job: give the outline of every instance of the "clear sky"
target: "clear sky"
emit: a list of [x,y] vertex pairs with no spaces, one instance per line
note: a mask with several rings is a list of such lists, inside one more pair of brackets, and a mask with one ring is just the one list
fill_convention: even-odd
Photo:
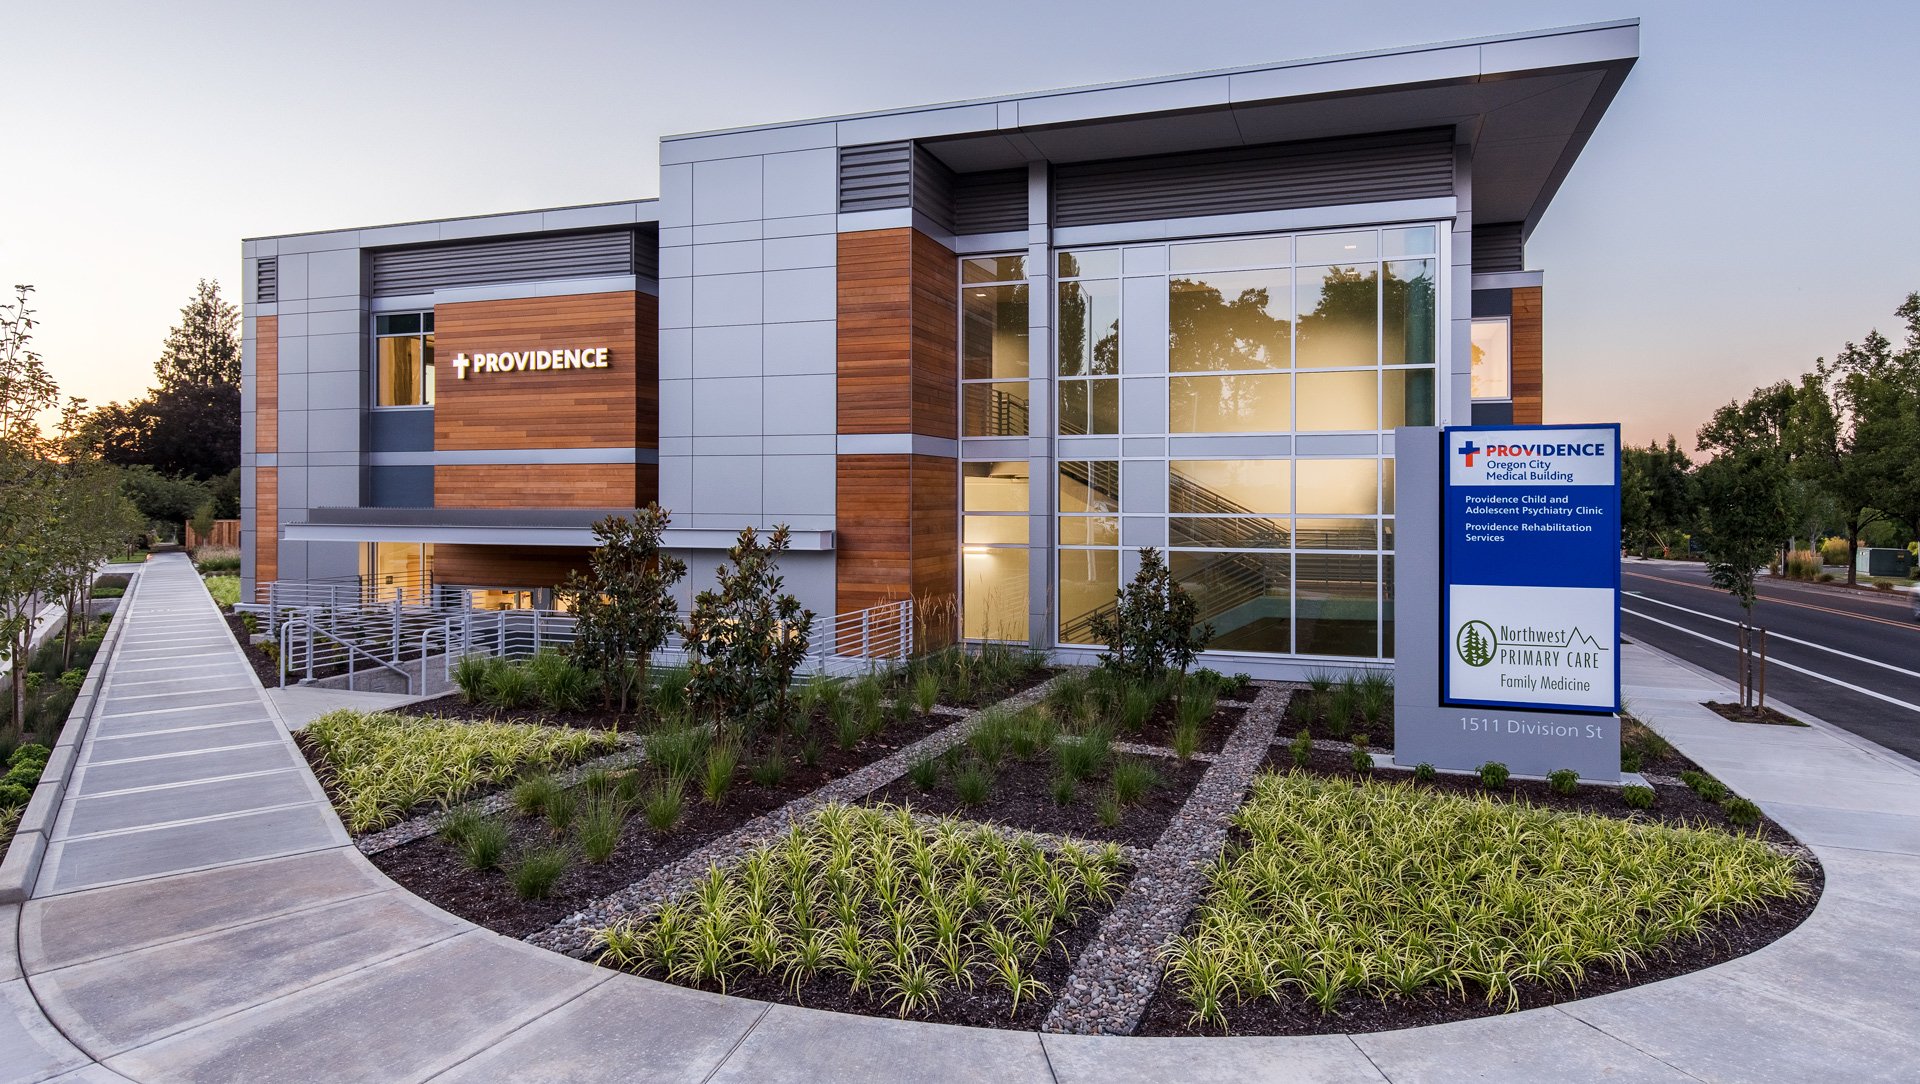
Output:
[[1640,16],[1643,57],[1528,246],[1529,266],[1545,269],[1548,420],[1621,420],[1635,442],[1677,431],[1685,441],[1714,406],[1803,368],[1875,326],[1892,330],[1892,308],[1920,283],[1920,130],[1913,111],[1920,6],[1909,3],[1572,2],[1396,3],[902,3],[896,2],[362,3],[15,3],[0,21],[0,281],[36,283],[40,347],[66,391],[99,402],[141,393],[161,340],[199,276],[215,277],[238,300],[241,237],[656,195],[659,135]]

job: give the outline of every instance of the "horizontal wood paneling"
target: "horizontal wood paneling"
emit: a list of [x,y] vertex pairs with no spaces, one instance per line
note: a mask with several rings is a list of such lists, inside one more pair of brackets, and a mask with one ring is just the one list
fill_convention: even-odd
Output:
[[277,534],[278,528],[277,467],[260,467],[255,469],[255,516],[253,536],[253,560],[256,584],[264,584],[277,579]]
[[1521,287],[1512,289],[1511,343],[1511,374],[1514,424],[1542,424],[1544,411],[1543,299],[1541,287]]
[[277,335],[277,317],[259,317],[256,321],[256,332],[254,352],[255,406],[254,411],[255,453],[273,453],[277,451],[278,396]]
[[[913,598],[922,601],[958,597],[961,569],[958,475],[957,461],[933,456],[916,455],[911,457],[912,496],[911,527],[911,578]],[[929,624],[934,614],[959,615],[956,607],[924,607],[921,633],[931,641],[920,645],[923,650],[943,646],[957,638],[958,628],[935,629]]]
[[[639,446],[642,385],[652,399],[649,417],[657,417],[657,340],[651,332],[658,318],[647,321],[650,332],[643,348],[639,330],[643,296],[656,305],[650,295],[622,292],[436,305],[435,351],[436,357],[435,449],[444,450]],[[451,359],[459,353],[517,351],[554,348],[603,347],[610,349],[610,367],[549,372],[484,373],[457,380]]]
[[837,272],[838,432],[853,434],[903,433],[909,431],[912,411],[911,353],[912,335],[912,229],[904,228],[839,234]]
[[911,457],[904,455],[841,455],[836,467],[836,611],[843,613],[909,597],[912,589],[912,482]]
[[952,439],[958,436],[958,357],[957,348],[958,302],[957,259],[953,252],[926,235],[912,231],[912,433]]
[[507,547],[440,544],[433,547],[434,580],[439,583],[489,587],[551,588],[563,584],[569,571],[587,569],[589,551],[583,548],[535,547]]
[[631,508],[640,494],[637,468],[629,464],[441,465],[434,468],[434,504],[446,508]]

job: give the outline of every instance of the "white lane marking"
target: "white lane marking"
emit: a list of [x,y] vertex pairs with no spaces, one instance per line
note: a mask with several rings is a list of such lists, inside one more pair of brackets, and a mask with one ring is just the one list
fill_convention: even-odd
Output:
[[[1769,665],[1777,665],[1920,714],[1920,706],[1833,677],[1808,668],[1801,667],[1777,658],[1769,659]],[[1622,608],[1622,612],[1737,651],[1737,645],[1648,615]]]
[[[1777,639],[1823,651],[1855,661],[1878,667],[1920,679],[1920,671],[1911,670],[1770,630],[1768,634],[1768,640]],[[1709,619],[1720,623],[1737,626],[1739,622],[1712,614],[1684,607],[1637,592],[1623,592],[1634,598]]]

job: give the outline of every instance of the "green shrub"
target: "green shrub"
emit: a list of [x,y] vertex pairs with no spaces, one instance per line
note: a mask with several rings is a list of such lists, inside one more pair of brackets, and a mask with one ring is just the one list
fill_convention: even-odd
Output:
[[16,747],[7,759],[7,765],[11,767],[30,762],[36,765],[36,770],[42,769],[51,757],[51,749],[43,744],[32,742]]
[[456,661],[453,671],[453,679],[464,700],[470,704],[484,701],[486,694],[486,685],[490,658],[478,655],[464,655]]
[[484,683],[484,701],[493,706],[508,709],[523,708],[535,704],[538,694],[534,677],[525,666],[503,659],[492,659]]
[[749,766],[748,771],[749,776],[756,785],[769,789],[777,787],[783,782],[789,767],[784,751],[776,745],[769,748],[764,755]]
[[1729,797],[1722,802],[1722,809],[1731,823],[1742,828],[1750,828],[1759,824],[1762,814],[1757,804],[1743,797]]
[[1101,774],[1111,754],[1111,736],[1102,728],[1096,727],[1082,734],[1060,740],[1055,747],[1056,761],[1062,771],[1078,781],[1085,781]]
[[1008,740],[1010,750],[1017,759],[1023,762],[1030,762],[1042,754],[1051,752],[1058,737],[1058,727],[1051,717],[1042,711],[1028,710],[1017,715],[1015,725],[1010,728]]
[[1102,797],[1096,806],[1096,819],[1102,826],[1111,828],[1117,826],[1123,820],[1123,809],[1121,804],[1113,794]]
[[589,797],[579,816],[576,835],[584,858],[591,864],[604,863],[618,846],[628,811],[627,805],[610,792]]
[[1549,773],[1546,778],[1549,786],[1553,793],[1565,796],[1576,793],[1579,783],[1579,777],[1578,772],[1572,769],[1559,769]]
[[1136,757],[1123,757],[1115,760],[1111,773],[1114,800],[1121,806],[1131,806],[1141,800],[1149,790],[1161,785],[1161,776],[1153,766],[1144,760]]
[[706,751],[705,768],[702,784],[702,796],[710,803],[717,804],[723,801],[730,790],[738,767],[740,756],[739,746],[729,738],[709,743]]
[[1303,728],[1296,735],[1289,745],[1289,749],[1292,762],[1295,767],[1304,768],[1310,763],[1314,749],[1312,736],[1310,732]]
[[1063,807],[1069,805],[1074,801],[1077,791],[1076,780],[1069,773],[1061,772],[1053,778],[1050,789],[1052,799],[1056,805]]
[[1173,748],[1178,758],[1183,761],[1190,761],[1198,749],[1200,735],[1199,726],[1191,721],[1180,721],[1176,725],[1173,735]]
[[510,839],[508,827],[503,823],[493,818],[482,818],[461,836],[456,845],[461,854],[464,863],[471,869],[478,871],[496,869],[507,849]]
[[987,767],[977,760],[971,760],[954,775],[954,786],[956,795],[963,805],[971,808],[983,804],[991,794],[992,777]]
[[780,525],[763,538],[752,527],[742,530],[717,574],[717,587],[698,593],[681,629],[690,660],[689,697],[699,717],[752,738],[767,724],[782,720],[793,676],[806,657],[815,615],[786,591],[776,563],[790,545],[790,531]]
[[517,896],[527,900],[547,898],[567,866],[570,857],[565,847],[555,846],[523,853],[508,873],[508,880]]
[[930,672],[918,674],[913,683],[913,701],[921,714],[930,714],[938,704],[941,687],[939,676]]
[[213,575],[205,577],[204,581],[209,594],[220,608],[229,609],[240,601],[241,583],[237,575]]
[[1108,645],[1100,657],[1101,668],[1112,673],[1150,682],[1160,680],[1170,672],[1184,674],[1214,634],[1212,626],[1201,621],[1197,602],[1174,577],[1161,551],[1151,546],[1138,550],[1140,566],[1132,581],[1121,588],[1111,609],[1095,610],[1089,625],[1092,642]]
[[84,684],[87,674],[86,669],[76,667],[62,672],[59,677],[59,683],[63,688],[77,692]]
[[1730,793],[1723,783],[1701,772],[1689,770],[1680,773],[1680,780],[1705,801],[1718,803],[1727,798]]
[[31,799],[32,795],[31,788],[9,781],[0,781],[0,808],[8,809],[26,806]]
[[1157,690],[1150,685],[1134,682],[1127,685],[1121,694],[1119,715],[1122,728],[1129,734],[1138,734],[1152,715],[1160,700]]
[[684,806],[683,782],[677,777],[664,777],[657,780],[641,797],[642,812],[649,826],[657,832],[668,833],[674,828],[682,814]]
[[523,816],[543,815],[551,796],[560,792],[560,785],[549,775],[542,773],[520,780],[510,791],[510,803],[515,812]]
[[556,834],[564,834],[573,822],[579,806],[579,797],[572,789],[556,787],[546,798],[541,811]]
[[701,769],[705,761],[711,739],[706,728],[690,725],[665,725],[649,733],[644,740],[645,758],[662,773],[680,781],[691,781]]
[[1351,768],[1354,772],[1365,774],[1371,772],[1374,766],[1374,762],[1364,737],[1356,737],[1349,755]]
[[1638,772],[1642,770],[1643,762],[1643,756],[1640,748],[1629,746],[1622,746],[1620,762],[1622,772]]
[[1490,761],[1482,764],[1477,770],[1484,788],[1492,790],[1504,788],[1509,778],[1509,769],[1501,762]]
[[930,755],[922,755],[912,762],[907,773],[914,786],[922,792],[930,792],[937,786],[941,773],[939,759]]
[[586,670],[574,665],[566,656],[556,651],[548,650],[536,654],[526,665],[536,698],[546,707],[554,711],[575,712],[584,709],[594,689],[594,676]]
[[1625,805],[1632,809],[1643,810],[1651,808],[1655,802],[1655,792],[1651,787],[1640,785],[1628,785],[1621,788],[1621,796]]
[[[90,593],[90,597],[94,599],[107,599],[124,597],[125,589],[120,587],[95,586]],[[209,592],[214,596],[216,603],[221,602],[220,593],[214,590],[213,579],[220,579],[224,580],[231,579],[237,584],[237,577],[208,577]],[[237,585],[234,591],[234,602],[238,600]],[[223,604],[231,606],[233,602],[227,602]]]

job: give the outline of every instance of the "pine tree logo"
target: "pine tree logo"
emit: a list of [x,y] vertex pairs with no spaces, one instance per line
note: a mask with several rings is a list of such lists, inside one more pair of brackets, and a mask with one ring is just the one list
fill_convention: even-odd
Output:
[[1484,667],[1492,661],[1497,642],[1493,629],[1484,622],[1475,620],[1462,625],[1456,641],[1457,651],[1462,661],[1473,667]]

